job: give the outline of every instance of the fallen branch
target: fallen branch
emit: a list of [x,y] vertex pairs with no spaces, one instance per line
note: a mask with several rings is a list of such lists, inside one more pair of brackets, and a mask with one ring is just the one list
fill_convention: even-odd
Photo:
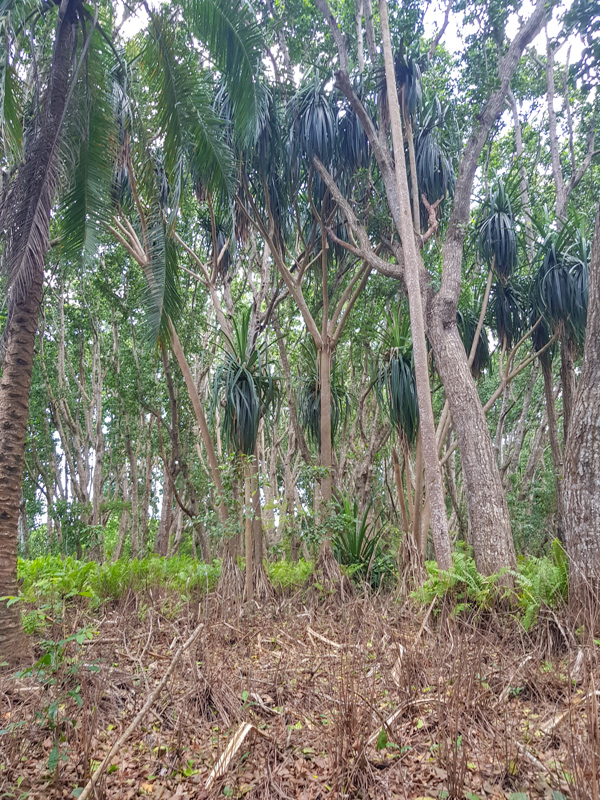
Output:
[[600,697],[600,693],[599,689],[594,691],[591,691],[586,694],[574,699],[570,707],[544,724],[541,725],[539,729],[545,734],[548,734],[554,731],[569,714],[570,714],[574,707],[591,698],[595,695]]
[[337,649],[343,648],[343,645],[332,641],[308,627],[307,628],[307,633],[311,639],[314,637],[327,644]]
[[271,741],[270,737],[268,736],[254,725],[248,722],[243,722],[228,744],[225,750],[211,771],[207,779],[205,790],[209,790],[215,781],[225,773],[234,756],[241,746],[247,736],[252,730],[268,740]]
[[175,654],[168,668],[160,682],[149,696],[140,711],[124,732],[111,747],[108,753],[95,771],[79,796],[80,800],[87,800],[90,796],[96,785],[109,766],[115,754],[127,740],[140,723],[164,688],[182,655],[194,642],[204,627],[204,623],[200,623],[189,637],[181,646]]

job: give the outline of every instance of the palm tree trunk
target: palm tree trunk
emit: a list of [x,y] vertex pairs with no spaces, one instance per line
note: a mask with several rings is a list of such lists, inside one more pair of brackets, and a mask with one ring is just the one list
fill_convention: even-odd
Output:
[[424,317],[421,297],[420,278],[420,258],[416,247],[405,161],[402,129],[389,27],[387,0],[380,0],[380,17],[388,100],[393,148],[395,159],[396,182],[400,208],[400,232],[405,260],[405,278],[409,302],[416,384],[419,407],[427,490],[430,502],[433,539],[439,568],[447,570],[451,565],[451,546],[448,530],[442,481],[436,443],[435,428],[429,381],[429,374]]
[[[5,351],[0,389],[0,596],[14,596],[18,595],[17,576],[17,546],[19,513],[35,341],[42,295],[45,257],[49,242],[50,214],[54,195],[60,137],[67,99],[71,56],[75,32],[72,16],[71,0],[65,17],[59,20],[55,39],[54,54],[39,133],[33,141],[6,199],[2,222],[9,229],[5,238],[4,259],[15,279],[11,289],[8,318],[4,337]],[[25,657],[27,646],[23,635],[17,607],[0,602],[0,661],[15,663]]]
[[570,565],[569,577],[570,602],[597,615],[600,596],[600,208],[597,215],[591,259],[588,316],[583,362],[566,445],[564,473],[564,515],[566,542]]

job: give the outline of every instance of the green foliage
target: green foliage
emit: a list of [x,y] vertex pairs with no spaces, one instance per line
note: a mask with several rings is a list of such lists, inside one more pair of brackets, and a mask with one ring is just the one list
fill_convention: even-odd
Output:
[[491,190],[487,201],[483,208],[483,216],[479,228],[479,248],[482,257],[489,267],[493,265],[501,281],[505,282],[512,275],[518,264],[517,239],[512,205],[508,190],[502,180],[498,180]]
[[337,502],[337,516],[330,521],[334,529],[332,540],[332,548],[337,561],[343,566],[347,567],[350,575],[354,575],[362,581],[368,581],[374,586],[379,585],[387,565],[385,559],[377,557],[383,556],[382,539],[382,528],[378,526],[380,515],[375,515],[371,522],[369,518],[372,511],[373,502],[366,506],[361,517],[359,513],[357,500],[343,494]]
[[267,568],[268,574],[272,585],[277,588],[284,589],[299,587],[303,585],[311,574],[313,570],[313,566],[312,562],[301,559],[297,562],[281,561],[270,563]]
[[567,555],[558,539],[552,541],[552,555],[540,558],[531,558],[524,560],[519,566],[517,580],[519,603],[523,613],[522,622],[525,629],[529,629],[537,620],[540,609],[544,607],[553,608],[559,607],[566,602],[568,593],[568,560]]
[[162,558],[154,555],[143,559],[122,559],[105,564],[99,564],[95,561],[83,562],[71,557],[63,559],[53,556],[46,556],[30,561],[19,559],[18,572],[23,600],[38,605],[44,602],[61,602],[79,597],[89,598],[93,606],[103,601],[119,599],[129,591],[138,591],[148,588],[163,588],[187,596],[194,591],[208,591],[215,587],[220,574],[220,563],[205,564],[188,557]]
[[[321,441],[321,399],[320,376],[320,358],[314,341],[310,339],[307,343],[301,343],[302,363],[302,370],[303,376],[298,393],[298,412],[299,422],[311,443],[320,449]],[[330,380],[331,400],[331,438],[333,443],[341,423],[349,411],[349,398],[344,386],[344,376],[338,360],[334,356],[332,360]]]
[[416,440],[419,424],[419,413],[413,359],[409,316],[399,307],[394,314],[387,315],[387,326],[382,338],[382,345],[384,352],[375,383],[376,392],[379,405],[386,413],[397,432],[404,435],[410,445]]
[[[467,355],[469,355],[478,325],[481,309],[474,304],[468,304],[465,301],[457,310],[457,326]],[[472,366],[472,373],[475,379],[479,378],[482,372],[490,364],[490,356],[488,336],[484,326],[482,326],[479,336]]]
[[275,388],[267,359],[266,348],[254,344],[250,337],[250,323],[251,307],[242,310],[239,320],[234,318],[234,335],[232,340],[228,340],[230,348],[225,354],[223,363],[216,370],[214,382],[214,404],[223,396],[224,406],[222,418],[222,428],[224,439],[239,453],[250,455],[254,454],[260,419],[275,396]]
[[439,569],[436,562],[432,561],[426,562],[426,568],[429,578],[424,582],[423,586],[413,592],[413,597],[425,604],[429,604],[436,598],[448,598],[455,604],[454,609],[455,613],[472,608],[488,608],[492,606],[499,596],[501,591],[498,586],[498,580],[501,575],[484,576],[479,573],[469,549],[465,547],[452,552],[452,568],[447,571]]
[[[446,571],[438,569],[436,562],[427,562],[426,567],[429,577],[412,595],[419,603],[430,604],[435,598],[448,599],[454,604],[454,612],[459,613],[466,609],[483,609],[492,607],[498,600],[507,595],[509,591],[499,585],[499,578],[509,570],[485,577],[479,573],[469,549],[465,547],[452,553],[452,569]],[[541,607],[556,609],[566,602],[568,590],[568,558],[559,541],[553,540],[551,556],[523,559],[515,574],[515,592],[521,613],[520,620],[526,630],[536,623]]]
[[540,247],[538,255],[539,266],[532,286],[532,303],[538,315],[543,314],[549,326],[555,328],[560,323],[564,324],[568,330],[579,342],[583,342],[587,317],[589,286],[589,265],[591,254],[590,244],[580,229],[574,229],[574,222],[564,225],[559,232],[551,231],[547,233]]

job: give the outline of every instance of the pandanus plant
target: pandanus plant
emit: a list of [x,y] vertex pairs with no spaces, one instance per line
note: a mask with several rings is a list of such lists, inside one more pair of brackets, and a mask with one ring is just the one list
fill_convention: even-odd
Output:
[[588,305],[590,246],[582,231],[567,223],[559,232],[551,231],[545,234],[538,256],[539,265],[534,281],[532,292],[532,307],[543,317],[547,328],[559,336],[561,347],[561,380],[562,384],[565,440],[567,435],[575,392],[575,379],[574,360],[585,335]]
[[492,187],[482,208],[478,231],[478,244],[479,254],[489,270],[493,271],[497,279],[492,292],[492,314],[496,330],[503,352],[511,348],[523,328],[524,304],[522,292],[514,277],[519,264],[516,219],[518,199],[510,189],[512,188],[499,178]]
[[[321,450],[321,398],[320,361],[313,339],[301,344],[302,377],[297,397],[299,422],[310,443],[318,449]],[[349,398],[344,386],[343,372],[337,360],[333,357],[331,369],[331,442],[333,446],[336,435],[349,410]]]
[[[379,406],[387,416],[400,439],[405,463],[411,446],[417,441],[417,451],[415,469],[416,484],[414,505],[411,509],[413,537],[415,543],[419,545],[421,514],[423,466],[419,432],[419,412],[410,331],[410,318],[401,306],[396,311],[387,315],[386,326],[381,337],[381,356],[375,379],[375,388]],[[399,459],[395,448],[393,448],[394,476],[403,519],[403,527],[407,534],[409,530],[409,520],[405,500]],[[410,489],[407,485],[410,506],[411,496]]]
[[[245,509],[246,587],[246,598],[251,601],[254,591],[252,516],[251,506],[253,493],[258,491],[258,485],[253,486],[253,477],[256,473],[255,456],[260,421],[276,397],[276,385],[273,379],[266,346],[252,342],[250,335],[250,325],[251,309],[247,307],[233,323],[233,338],[226,337],[226,346],[223,360],[215,372],[213,394],[213,405],[220,403],[222,407],[221,426],[223,438],[244,464]],[[260,569],[261,565],[257,563],[256,568]]]
[[[473,342],[479,326],[479,319],[482,310],[472,296],[470,290],[462,296],[457,312],[457,325],[466,353],[470,354]],[[490,363],[490,354],[488,337],[485,326],[481,325],[479,332],[476,348],[471,366],[471,370],[474,378],[478,379]]]

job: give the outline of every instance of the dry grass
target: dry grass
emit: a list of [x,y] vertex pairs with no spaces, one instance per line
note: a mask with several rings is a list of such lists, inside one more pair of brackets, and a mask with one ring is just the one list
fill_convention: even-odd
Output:
[[[170,655],[201,619],[206,625],[192,652],[182,657],[167,691],[115,759],[112,771],[99,782],[97,798],[170,797],[324,798],[507,797],[516,792],[558,800],[553,791],[574,798],[598,798],[600,650],[594,643],[578,648],[567,619],[542,621],[532,636],[526,635],[506,611],[457,619],[448,608],[433,611],[423,626],[425,612],[385,597],[348,600],[345,605],[304,605],[302,595],[274,600],[268,606],[237,609],[228,619],[213,596],[184,606],[157,594],[131,596],[120,607],[106,608],[95,621],[74,609],[64,624],[49,632],[57,640],[91,622],[99,633],[89,645],[70,644],[51,685],[43,689],[37,679],[3,676],[0,686],[1,727],[17,726],[0,738],[0,795],[6,797],[53,798],[73,796],[139,709],[168,666]],[[209,791],[205,789],[208,775],[243,722],[252,723],[263,735],[251,730]],[[60,758],[53,772],[47,766],[56,741]],[[78,687],[83,704],[67,694]],[[48,709],[58,697],[54,723]]]

